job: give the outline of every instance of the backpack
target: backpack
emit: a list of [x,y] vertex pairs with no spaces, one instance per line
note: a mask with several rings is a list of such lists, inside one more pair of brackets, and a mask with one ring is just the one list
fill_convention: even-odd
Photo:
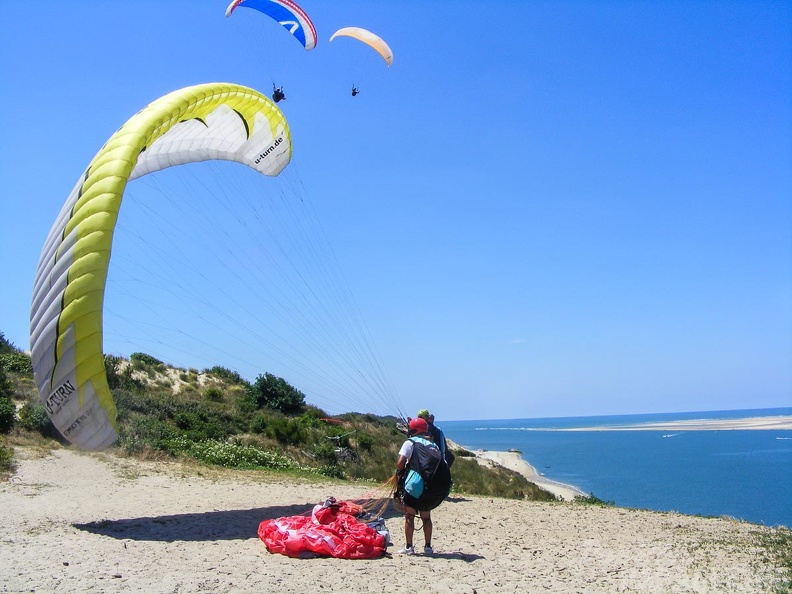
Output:
[[430,441],[420,437],[412,437],[408,439],[413,442],[413,452],[407,467],[409,469],[405,479],[404,490],[414,498],[419,498],[423,492],[426,484],[433,479],[438,468],[443,461],[442,455],[437,445]]
[[448,448],[445,436],[442,430],[434,424],[430,424],[429,429],[435,443],[437,444],[441,451],[449,468],[452,466],[455,460],[455,456],[452,451]]

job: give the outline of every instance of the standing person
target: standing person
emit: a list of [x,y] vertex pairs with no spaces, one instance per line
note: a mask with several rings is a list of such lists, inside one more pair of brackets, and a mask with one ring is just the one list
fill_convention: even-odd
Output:
[[448,449],[445,436],[442,430],[434,424],[435,417],[426,409],[422,409],[417,413],[417,417],[425,420],[428,424],[429,432],[432,437],[433,441],[437,444],[440,449],[441,453],[449,468],[451,467],[455,459],[455,457],[452,452]]
[[[408,439],[401,446],[397,463],[397,475],[399,479],[397,494],[401,501],[405,517],[404,529],[406,545],[397,553],[410,555],[415,554],[413,542],[415,514],[419,513],[422,521],[425,544],[424,555],[433,555],[432,542],[433,525],[431,517],[431,510],[437,507],[450,494],[451,484],[450,473],[437,445],[431,441],[427,422],[421,418],[416,418],[409,421]],[[417,482],[418,488],[414,488]]]

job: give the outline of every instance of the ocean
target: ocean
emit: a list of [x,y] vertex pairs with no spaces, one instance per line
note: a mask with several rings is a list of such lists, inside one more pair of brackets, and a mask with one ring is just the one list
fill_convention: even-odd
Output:
[[618,506],[708,516],[726,516],[768,526],[792,526],[792,430],[728,430],[684,431],[668,430],[615,431],[607,430],[564,431],[571,428],[587,428],[702,419],[735,419],[763,416],[792,415],[792,408],[780,408],[637,415],[470,421],[436,421],[449,439],[472,450],[480,449],[500,451],[515,449],[540,473],[554,481],[566,484]]

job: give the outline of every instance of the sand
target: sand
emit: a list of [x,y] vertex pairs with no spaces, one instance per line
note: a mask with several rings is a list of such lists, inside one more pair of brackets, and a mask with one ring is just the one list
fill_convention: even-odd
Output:
[[[373,485],[309,480],[268,473],[231,471],[166,462],[141,462],[110,453],[90,454],[62,448],[42,456],[24,448],[17,448],[18,472],[0,485],[0,506],[4,516],[0,531],[0,592],[136,592],[159,593],[216,592],[270,592],[304,594],[312,592],[440,592],[478,594],[501,592],[763,592],[781,574],[762,559],[756,539],[775,530],[728,519],[712,519],[575,503],[537,503],[454,494],[435,511],[434,557],[391,555],[375,560],[293,559],[268,553],[256,532],[261,519],[304,513],[330,495],[340,499],[361,497]],[[395,544],[388,549],[392,553],[403,544],[401,516],[394,509],[385,516]]]
[[506,452],[483,450],[475,450],[475,455],[481,464],[494,463],[519,473],[534,483],[565,501],[572,501],[576,497],[589,495],[574,487],[549,479],[540,474],[523,458],[519,452]]

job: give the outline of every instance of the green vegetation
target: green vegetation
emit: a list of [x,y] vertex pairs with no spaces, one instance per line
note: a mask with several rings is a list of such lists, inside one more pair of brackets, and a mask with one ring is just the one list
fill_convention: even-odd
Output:
[[13,372],[21,374],[32,374],[32,365],[30,357],[24,353],[19,352],[15,353],[6,353],[0,354],[0,368],[1,368],[9,372]]
[[[32,384],[32,370],[29,357],[23,353],[5,338],[4,334],[0,331],[0,477],[4,477],[13,472],[15,465],[13,454],[13,448],[7,444],[7,435],[11,433],[16,425],[16,400],[18,393],[25,393],[24,383]],[[29,382],[15,382],[14,377],[20,375],[29,376]]]
[[0,365],[0,434],[6,434],[10,432],[14,425],[15,421],[15,406],[12,400],[15,392],[15,389],[13,384],[6,374],[4,367]]
[[[396,427],[396,418],[348,412],[329,420],[326,412],[305,402],[305,395],[282,378],[269,373],[260,374],[251,384],[227,368],[216,366],[200,372],[196,369],[171,369],[163,362],[148,354],[136,352],[128,360],[112,355],[105,356],[105,369],[118,411],[119,438],[116,447],[131,456],[188,458],[228,468],[282,470],[314,473],[345,480],[353,479],[384,483],[393,475],[398,450],[405,437]],[[38,399],[33,383],[30,357],[11,344],[0,333],[0,432],[5,431],[12,442],[22,443],[44,438],[62,441]],[[452,473],[454,480],[453,492],[515,498],[554,500],[554,496],[507,469],[485,467],[478,464],[471,453],[460,449]],[[12,467],[11,448],[4,446],[0,453],[0,462],[7,469]]]
[[18,418],[18,426],[27,431],[37,433],[45,437],[58,438],[58,433],[46,412],[45,407],[37,400],[33,401],[27,400],[17,412]]
[[615,506],[615,502],[611,501],[604,501],[595,496],[593,493],[592,493],[587,496],[577,496],[573,499],[577,503],[593,505],[604,506]]
[[540,488],[526,479],[520,474],[502,467],[484,468],[474,459],[464,456],[459,456],[455,449],[456,460],[452,467],[452,475],[454,482],[453,491],[500,497],[546,501],[552,501],[556,499],[554,495]]
[[0,477],[4,477],[12,472],[13,472],[15,466],[13,456],[13,449],[5,444],[5,438],[0,437]]
[[0,331],[0,354],[11,354],[19,352],[19,349],[5,338],[4,333]]
[[152,356],[144,353],[136,352],[130,355],[130,359],[135,367],[143,368],[148,367],[164,368],[164,363]]
[[305,404],[305,395],[283,379],[267,373],[257,377],[253,385],[249,387],[248,394],[258,408],[267,407],[287,414],[301,412]]
[[792,530],[785,528],[780,528],[772,531],[763,530],[756,533],[756,540],[761,552],[758,562],[770,566],[780,568],[780,575],[768,587],[767,591],[776,594],[792,594]]

